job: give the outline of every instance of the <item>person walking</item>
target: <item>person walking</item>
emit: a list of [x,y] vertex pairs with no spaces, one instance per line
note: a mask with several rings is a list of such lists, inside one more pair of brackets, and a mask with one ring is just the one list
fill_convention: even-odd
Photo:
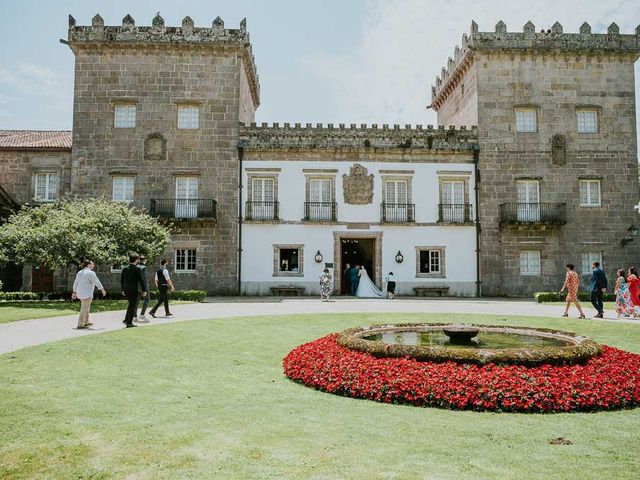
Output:
[[603,318],[604,309],[603,302],[603,295],[607,288],[607,281],[606,276],[602,269],[600,269],[600,262],[593,262],[592,267],[592,274],[590,288],[590,298],[592,304],[597,311],[597,313],[593,318]]
[[146,263],[146,258],[144,255],[140,255],[140,261],[138,267],[141,271],[144,284],[144,291],[149,293],[141,297],[142,305],[139,317],[134,318],[134,322],[145,323],[149,323],[149,320],[145,317],[145,313],[148,308],[150,300],[150,293],[149,284],[147,276]]
[[575,270],[575,266],[569,262],[565,267],[566,269],[566,276],[565,281],[559,293],[562,294],[566,288],[567,293],[565,309],[562,317],[568,317],[568,314],[571,303],[574,303],[580,314],[579,318],[584,320],[585,316],[578,298],[578,293],[580,282],[579,276]]
[[126,328],[136,327],[132,320],[136,317],[138,303],[140,296],[140,289],[142,292],[142,297],[148,295],[142,276],[142,271],[138,268],[139,256],[134,254],[129,256],[129,265],[121,270],[121,287],[122,295],[127,297],[128,305],[124,321]]
[[106,292],[96,274],[93,270],[95,266],[91,260],[84,260],[83,267],[77,274],[74,281],[72,295],[73,300],[79,299],[81,305],[77,329],[84,329],[94,324],[89,321],[90,306],[92,302],[95,288],[99,289],[105,298]]
[[640,310],[640,279],[638,275],[637,269],[635,267],[631,267],[628,272],[627,281],[629,285],[629,292],[631,299],[633,307],[633,312],[632,314],[633,318],[637,318],[638,314],[638,310]]
[[324,268],[324,269],[320,276],[320,297],[321,301],[328,301],[330,296],[331,291],[331,287],[332,277],[328,268]]
[[360,271],[358,265],[353,265],[349,271],[350,288],[350,292],[351,296],[355,296],[358,288],[360,279],[359,275]]
[[169,317],[173,316],[169,310],[169,287],[172,292],[176,290],[172,281],[167,266],[169,262],[165,259],[161,260],[161,265],[154,278],[155,285],[158,290],[158,297],[156,305],[149,311],[150,315],[154,318],[156,318],[156,313],[160,305],[164,304],[165,313],[165,317]]
[[614,292],[616,296],[616,304],[615,306],[617,314],[617,318],[621,318],[621,316],[628,317],[634,314],[634,308],[629,288],[629,283],[627,282],[624,269],[619,269],[617,272],[618,277],[617,278]]
[[385,278],[385,279],[387,286],[387,298],[392,299],[396,298],[395,297],[395,293],[396,285],[395,278],[393,272],[389,272],[389,273]]
[[346,263],[345,270],[343,271],[344,287],[340,290],[342,290],[341,293],[350,294],[351,290],[350,285],[350,273],[351,265],[348,263]]

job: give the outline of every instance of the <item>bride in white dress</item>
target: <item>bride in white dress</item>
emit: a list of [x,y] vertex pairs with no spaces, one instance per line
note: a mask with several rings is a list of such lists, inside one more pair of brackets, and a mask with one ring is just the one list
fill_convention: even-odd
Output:
[[385,298],[385,294],[380,290],[377,287],[371,280],[365,268],[361,266],[359,270],[359,282],[358,287],[356,293],[356,297],[369,298]]

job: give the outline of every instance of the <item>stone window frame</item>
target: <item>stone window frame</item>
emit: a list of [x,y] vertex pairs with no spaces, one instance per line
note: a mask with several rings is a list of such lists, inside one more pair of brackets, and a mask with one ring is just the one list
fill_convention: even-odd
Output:
[[[184,130],[191,131],[200,130],[202,127],[202,102],[197,100],[186,100],[182,101],[175,101],[176,107],[175,113],[176,123],[176,130]],[[197,123],[197,127],[190,127],[180,126],[180,110],[183,108],[198,108]]]
[[[111,197],[112,201],[117,202],[123,202],[121,203],[131,204],[135,203],[136,195],[136,183],[137,185],[136,178],[137,176],[134,174],[130,174],[116,173],[110,175],[111,180],[110,185],[111,183]],[[133,198],[131,201],[125,200],[114,200],[114,182],[116,178],[129,178],[133,179]]]
[[[393,173],[381,173],[384,171],[381,171],[380,175],[382,187],[382,203],[386,203],[386,187],[387,181],[407,181],[407,204],[412,204],[413,202],[412,188],[414,173],[413,171],[402,172],[398,171]],[[415,217],[415,211],[414,214]]]
[[[338,173],[338,169],[302,169],[305,176],[305,202],[311,202],[310,195],[310,184],[312,180],[331,180],[331,198],[330,202],[336,204],[335,208],[336,220],[337,222],[337,206],[336,183],[336,177]],[[336,223],[332,220],[322,220],[321,222],[313,221],[313,223]],[[302,213],[306,216],[306,211]]]
[[[180,274],[190,274],[197,273],[198,265],[198,248],[194,247],[193,248],[185,247],[183,248],[179,247],[174,249],[174,272]],[[184,264],[185,262],[185,267],[188,267],[189,253],[191,251],[195,252],[194,267],[193,269],[186,268],[184,269],[178,269],[178,251],[184,251],[185,253]]]
[[[578,203],[580,208],[584,208],[588,209],[599,208],[603,207],[602,190],[602,177],[593,176],[589,177],[578,177]],[[599,204],[583,204],[581,197],[581,186],[582,182],[597,182],[598,186],[598,190],[599,196],[598,195]]]
[[[40,203],[52,203],[56,202],[60,200],[62,196],[62,173],[60,168],[37,168],[32,171],[32,179],[31,183],[32,193],[31,197],[35,202]],[[57,175],[58,179],[57,186],[57,191],[54,199],[41,199],[37,198],[37,177],[40,175]]]
[[[111,101],[113,118],[113,128],[116,130],[124,130],[135,129],[138,124],[138,101],[134,99],[115,99]],[[133,121],[133,125],[118,125],[117,121],[118,119],[117,111],[119,107],[134,107]]]
[[[538,277],[542,275],[542,256],[540,250],[521,250],[518,257],[519,265],[519,275],[527,277]],[[522,267],[522,253],[537,253],[538,257],[538,272],[528,273],[523,272]]]
[[[517,134],[535,134],[539,132],[539,128],[540,106],[533,104],[520,104],[518,105],[514,105],[513,109],[514,113],[513,112],[514,125],[514,129]],[[535,130],[525,130],[523,131],[518,129],[517,115],[518,111],[531,111],[535,112]]]
[[[273,268],[272,277],[304,277],[304,244],[273,244]],[[280,250],[284,249],[298,249],[298,272],[284,272],[279,270]]]
[[[580,135],[595,135],[599,134],[601,130],[600,128],[602,113],[602,107],[598,105],[577,105],[575,109],[576,121],[576,132]],[[580,131],[579,127],[578,116],[580,112],[585,112],[590,111],[595,112],[596,126],[596,130],[592,132],[590,131]]]
[[[191,275],[198,274],[201,265],[199,260],[202,249],[200,242],[186,241],[177,241],[172,243],[171,248],[172,252],[173,270],[174,273],[180,275]],[[177,250],[196,250],[196,266],[195,270],[177,270]]]
[[[415,259],[416,273],[415,278],[446,278],[446,246],[440,245],[438,246],[416,246],[415,249],[416,258]],[[439,251],[440,255],[440,272],[434,273],[424,273],[420,271],[420,253],[423,251]]]
[[253,202],[253,179],[274,179],[274,202],[279,202],[279,177],[280,169],[274,169],[272,170],[266,169],[264,170],[254,170],[246,172],[247,176],[247,202]]
[[[446,182],[464,181],[464,191],[463,195],[464,199],[464,205],[471,205],[470,196],[470,180],[472,172],[466,171],[455,172],[451,171],[446,172],[437,172],[438,176],[439,197],[439,203],[443,205],[443,183]],[[473,212],[469,211],[469,222],[473,222]],[[440,215],[438,209],[438,220]]]

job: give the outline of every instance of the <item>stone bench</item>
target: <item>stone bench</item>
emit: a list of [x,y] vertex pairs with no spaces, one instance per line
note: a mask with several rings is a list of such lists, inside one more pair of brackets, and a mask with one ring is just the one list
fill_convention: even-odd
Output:
[[416,291],[416,296],[421,297],[442,297],[448,295],[449,287],[447,286],[426,286],[422,287],[414,287],[415,293]]
[[273,296],[303,296],[305,289],[305,287],[289,286],[279,286],[277,287],[270,287]]

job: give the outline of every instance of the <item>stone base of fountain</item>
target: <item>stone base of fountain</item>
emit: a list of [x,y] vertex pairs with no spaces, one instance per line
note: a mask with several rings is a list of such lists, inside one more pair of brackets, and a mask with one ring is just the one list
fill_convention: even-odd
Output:
[[460,325],[452,325],[442,328],[443,332],[447,335],[452,343],[468,343],[475,337],[479,334],[480,328],[474,326]]

